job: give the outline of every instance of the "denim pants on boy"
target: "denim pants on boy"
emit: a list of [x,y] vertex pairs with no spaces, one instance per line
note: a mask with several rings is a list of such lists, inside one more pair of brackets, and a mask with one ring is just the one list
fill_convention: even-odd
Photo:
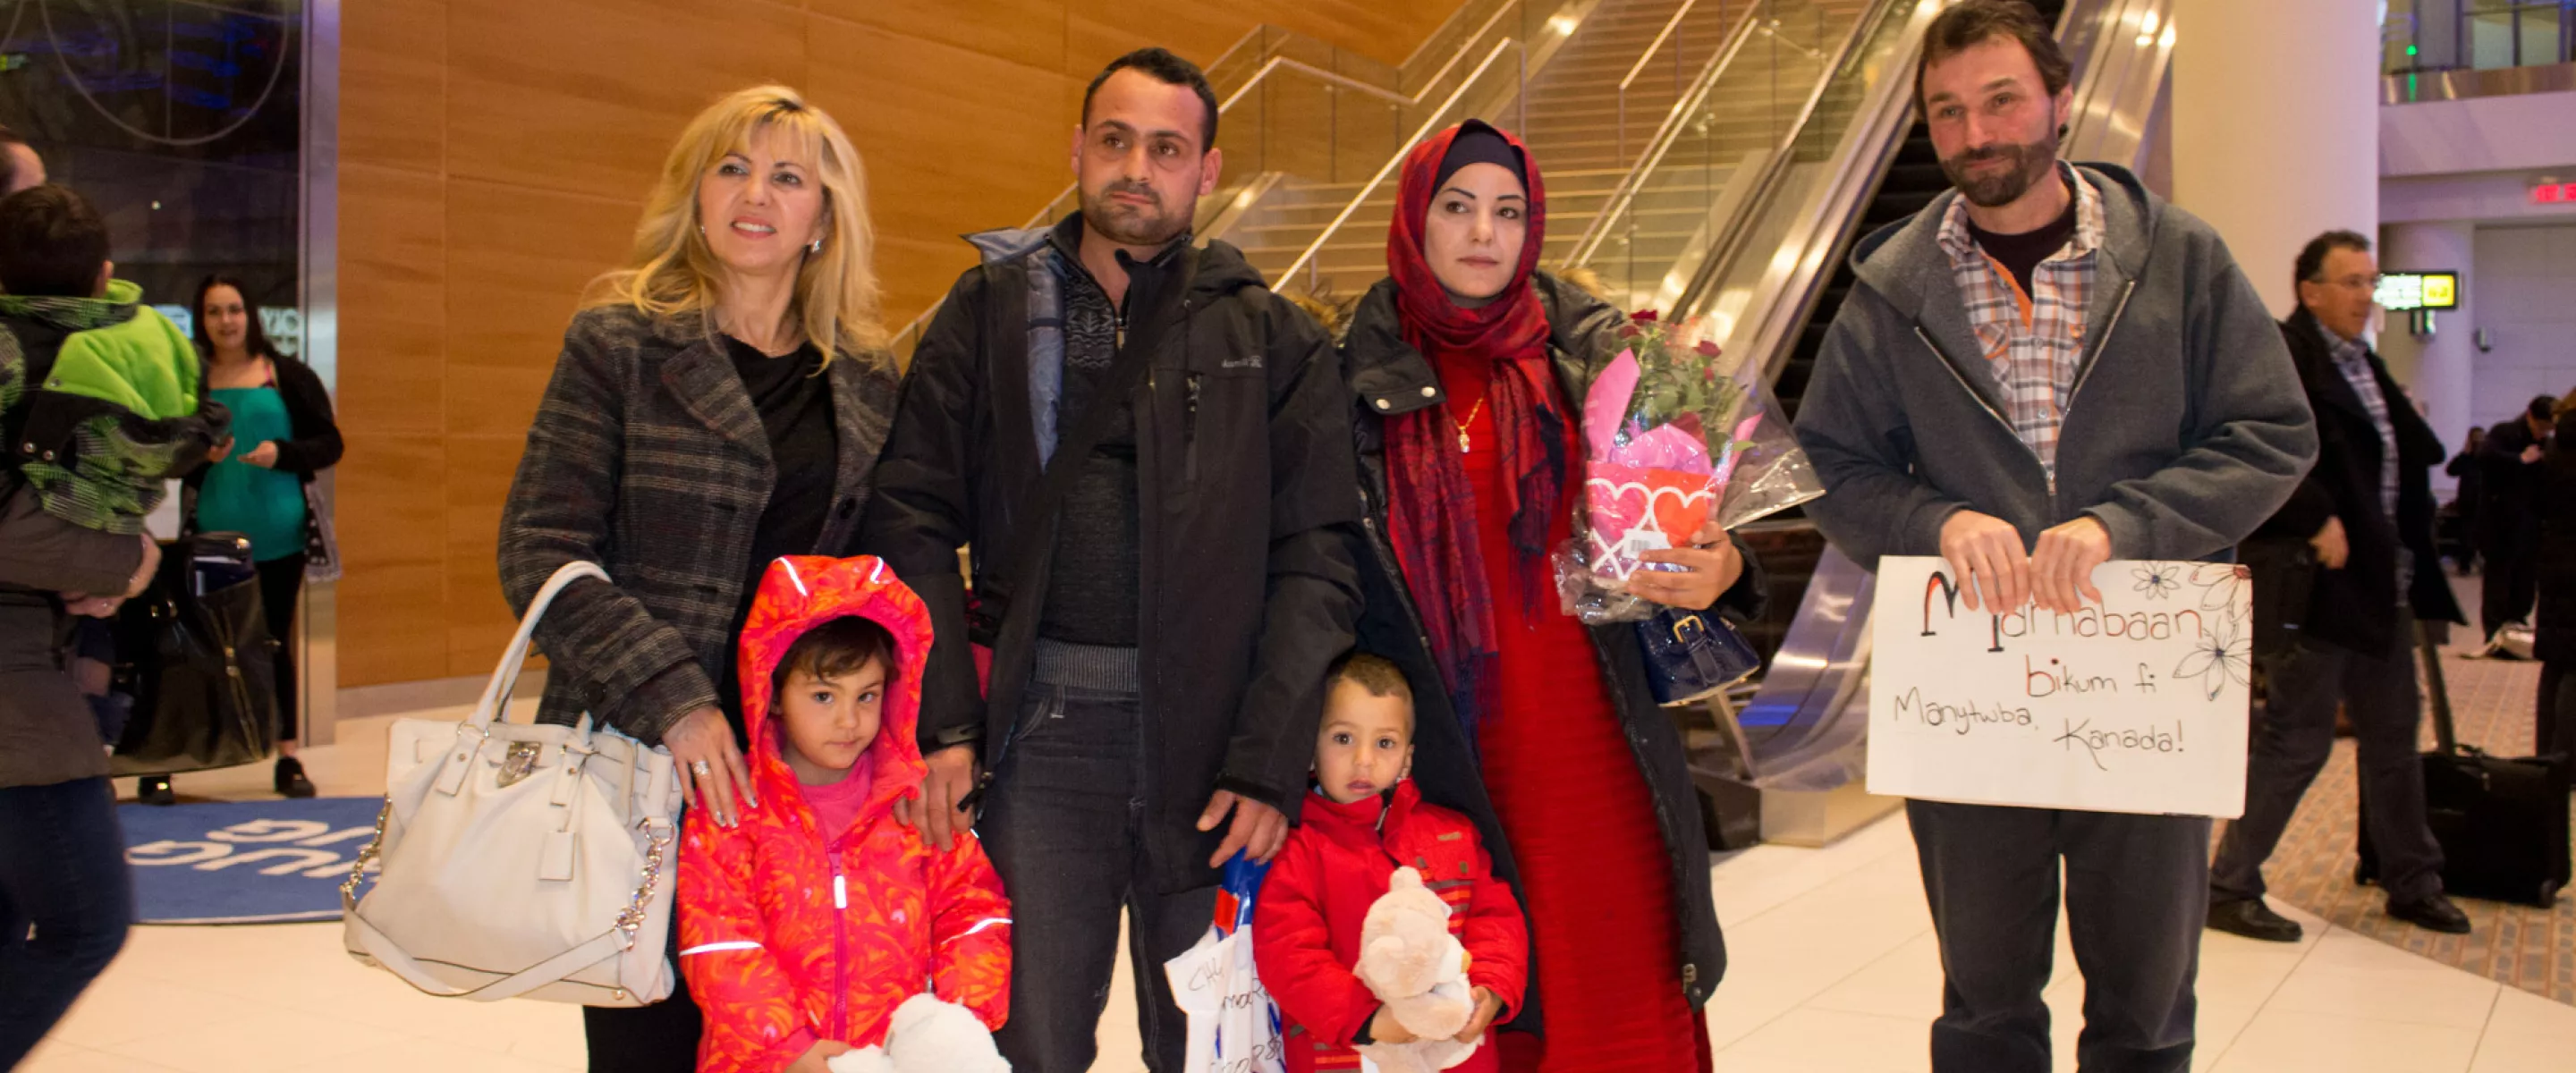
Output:
[[[1142,706],[1132,649],[1102,649],[1040,641],[1035,678],[1023,696],[1022,731],[1001,760],[975,828],[1013,903],[1013,948],[1010,1016],[995,1040],[1016,1073],[1079,1073],[1093,1064],[1099,1022],[1112,988],[1121,910],[1127,913],[1130,957],[1146,1065],[1155,1073],[1177,1073],[1184,1067],[1187,1021],[1174,1002],[1162,963],[1190,948],[1211,925],[1216,887],[1165,895],[1152,890],[1141,833],[1150,774],[1142,734]],[[1213,792],[1165,787],[1165,792]]]
[[2084,1025],[2076,1046],[2081,1073],[2186,1073],[2194,1044],[2197,957],[2207,910],[2209,818],[2124,814],[1909,800],[1907,809],[1945,972],[1943,1012],[1930,1032],[1934,1073],[2046,1073],[2052,1068],[2050,1014],[2042,993],[2051,976],[2061,880],[2075,959],[2084,979]]
[[0,788],[0,1070],[10,1069],[27,1056],[122,947],[133,918],[134,903],[123,838],[107,778],[97,777],[47,785]]

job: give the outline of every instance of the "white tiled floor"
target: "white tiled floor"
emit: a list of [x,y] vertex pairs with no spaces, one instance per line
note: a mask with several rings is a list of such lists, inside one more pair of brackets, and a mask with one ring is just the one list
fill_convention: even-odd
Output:
[[[254,927],[136,928],[125,952],[23,1069],[36,1073],[328,1070],[521,1073],[582,1069],[583,1051],[575,1009],[531,1002],[472,1004],[424,998],[386,974],[358,967],[340,951],[337,924]],[[1732,964],[1708,1016],[1721,1070],[1749,1073],[1900,1073],[1927,1069],[1926,1026],[1939,1007],[1940,971],[1903,818],[1894,815],[1822,851],[1768,845],[1726,858],[1715,870],[1714,889]],[[2576,1068],[2576,1010],[2350,934],[2283,906],[2311,930],[2307,942],[2287,948],[2210,933],[2203,944],[2197,1070],[2225,1073],[2326,1070],[2356,1073],[2561,1073]],[[342,724],[340,746],[310,750],[306,761],[326,794],[380,793],[383,719]],[[2083,989],[2060,933],[2059,977],[2046,993],[2055,1015],[2058,1069],[2071,1071]],[[1141,1071],[1123,971],[1101,1034],[1104,1072]],[[182,778],[182,794],[244,799],[265,793],[265,768]]]

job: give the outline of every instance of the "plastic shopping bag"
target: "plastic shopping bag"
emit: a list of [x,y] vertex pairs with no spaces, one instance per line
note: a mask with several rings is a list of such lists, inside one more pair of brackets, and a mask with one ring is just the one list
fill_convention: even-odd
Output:
[[1195,946],[1165,964],[1176,1002],[1189,1018],[1186,1073],[1285,1073],[1281,1017],[1255,970],[1252,937],[1253,902],[1268,865],[1252,862],[1239,852],[1223,868],[1212,928]]

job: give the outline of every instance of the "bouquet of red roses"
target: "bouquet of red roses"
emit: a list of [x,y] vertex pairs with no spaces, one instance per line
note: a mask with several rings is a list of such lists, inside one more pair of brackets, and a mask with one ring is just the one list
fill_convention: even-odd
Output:
[[1821,485],[1751,363],[1727,360],[1714,344],[1697,338],[1697,321],[1673,330],[1646,312],[1621,329],[1628,346],[1594,379],[1583,402],[1582,435],[1586,457],[1583,504],[1571,546],[1556,553],[1557,580],[1568,610],[1595,624],[1645,618],[1653,606],[1626,594],[1626,581],[1639,570],[1668,569],[1641,560],[1644,551],[1685,545],[1712,517],[1728,529],[1823,495]]

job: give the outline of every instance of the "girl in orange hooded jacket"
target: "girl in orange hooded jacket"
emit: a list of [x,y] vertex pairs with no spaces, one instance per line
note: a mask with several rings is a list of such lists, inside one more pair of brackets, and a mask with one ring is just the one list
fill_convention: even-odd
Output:
[[732,827],[719,827],[708,810],[691,810],[685,823],[679,892],[682,970],[706,1020],[697,1067],[709,1073],[822,1073],[823,1061],[845,1050],[883,1043],[891,1014],[928,981],[937,998],[968,1007],[991,1029],[1005,1022],[1010,968],[1009,906],[995,872],[971,833],[941,852],[891,816],[893,802],[920,782],[925,771],[915,738],[922,670],[932,639],[922,601],[874,558],[785,557],[769,567],[743,631],[739,660],[754,798]]

